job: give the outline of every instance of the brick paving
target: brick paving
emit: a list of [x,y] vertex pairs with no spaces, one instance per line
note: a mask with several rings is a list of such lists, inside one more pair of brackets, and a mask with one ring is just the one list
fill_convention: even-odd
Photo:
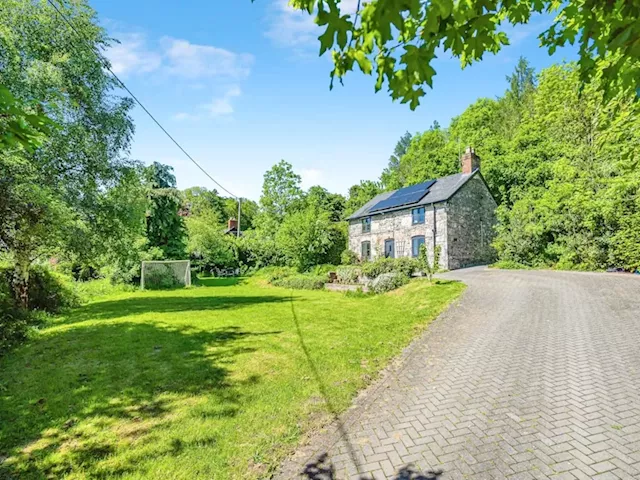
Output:
[[468,284],[467,292],[399,357],[377,382],[356,399],[353,407],[325,431],[319,433],[284,463],[277,478],[354,479],[559,479],[640,479],[640,279],[636,276],[538,271],[503,271],[475,268],[445,274]]

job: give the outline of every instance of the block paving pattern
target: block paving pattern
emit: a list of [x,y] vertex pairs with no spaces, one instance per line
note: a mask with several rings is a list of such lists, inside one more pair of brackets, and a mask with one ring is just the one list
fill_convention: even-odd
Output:
[[380,381],[365,391],[339,421],[311,439],[285,462],[277,478],[432,479],[640,479],[640,277],[631,275],[532,271],[505,271],[475,268],[444,274],[443,278],[462,279],[469,287],[458,302],[451,306],[383,375]]

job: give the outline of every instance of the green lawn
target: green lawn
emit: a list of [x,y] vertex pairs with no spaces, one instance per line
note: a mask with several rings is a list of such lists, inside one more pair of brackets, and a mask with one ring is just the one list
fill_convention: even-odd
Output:
[[239,280],[205,280],[206,286],[171,291],[123,293],[100,299],[59,318],[36,339],[0,361],[0,478],[202,478],[250,478],[267,476],[306,433],[331,419],[328,410],[343,411],[360,389],[465,287],[451,282],[431,286],[425,281],[416,280],[396,292],[374,297],[360,297],[322,291],[294,291],[261,285],[257,279]]

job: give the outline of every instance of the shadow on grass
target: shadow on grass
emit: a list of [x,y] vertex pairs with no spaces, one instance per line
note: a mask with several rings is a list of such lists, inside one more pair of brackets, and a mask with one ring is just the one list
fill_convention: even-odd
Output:
[[65,319],[64,324],[71,324],[91,320],[104,320],[139,314],[152,313],[164,313],[213,310],[222,310],[235,309],[265,303],[278,303],[290,301],[288,297],[283,297],[267,295],[257,296],[231,296],[214,295],[205,297],[166,296],[143,297],[135,296],[129,298],[92,303],[72,311]]
[[[255,377],[239,382],[229,380],[229,369],[236,356],[253,352],[251,337],[277,334],[281,332],[248,332],[236,327],[205,331],[189,328],[163,328],[152,324],[118,323],[83,326],[45,335],[33,343],[20,349],[0,364],[0,478],[59,478],[74,472],[82,472],[92,477],[101,476],[94,469],[101,459],[111,456],[126,445],[127,437],[141,438],[179,418],[177,413],[205,418],[222,418],[235,416],[243,400],[237,391],[242,385],[259,383],[260,379]],[[154,455],[178,455],[187,445],[179,440],[168,441]],[[110,476],[136,471],[136,461],[130,456]],[[191,401],[200,394],[206,395],[207,401],[186,413],[184,402]],[[213,444],[216,440],[210,431],[205,441]]]

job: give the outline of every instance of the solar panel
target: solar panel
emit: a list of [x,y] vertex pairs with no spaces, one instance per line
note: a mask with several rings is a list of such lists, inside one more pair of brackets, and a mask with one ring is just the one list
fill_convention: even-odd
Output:
[[374,212],[402,206],[416,203],[422,199],[427,194],[429,189],[435,182],[435,179],[430,181],[400,189],[393,193],[390,197],[375,204],[369,211]]

